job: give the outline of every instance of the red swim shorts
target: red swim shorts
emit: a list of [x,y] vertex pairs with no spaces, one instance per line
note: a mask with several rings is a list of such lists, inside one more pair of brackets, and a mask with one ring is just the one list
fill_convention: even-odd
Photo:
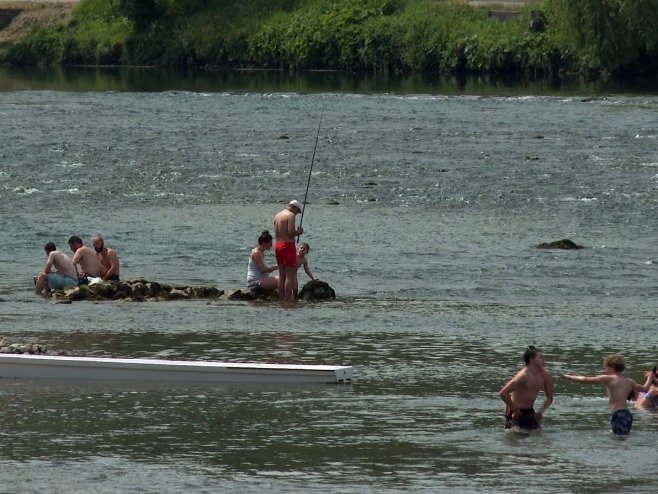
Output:
[[278,265],[285,267],[291,267],[295,268],[297,263],[296,250],[294,242],[276,242],[275,247],[275,257]]

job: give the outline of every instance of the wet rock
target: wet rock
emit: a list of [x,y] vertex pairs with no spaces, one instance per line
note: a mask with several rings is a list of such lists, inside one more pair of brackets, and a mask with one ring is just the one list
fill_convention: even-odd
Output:
[[536,247],[542,249],[560,249],[567,250],[578,249],[582,249],[583,247],[577,244],[568,238],[560,240],[538,244]]
[[235,301],[248,301],[252,300],[251,294],[248,289],[243,291],[242,289],[232,289],[225,292],[224,297],[225,299]]
[[247,290],[250,294],[252,300],[273,301],[279,301],[279,296],[277,289],[271,290],[265,289],[261,287],[254,287]]
[[221,290],[220,290],[215,287],[194,287],[192,293],[192,298],[199,298],[204,299],[219,298],[222,294]]
[[177,288],[173,288],[173,289],[169,291],[169,296],[167,297],[171,300],[176,300],[189,299],[191,298],[190,293],[186,290],[179,289]]
[[151,281],[151,282],[146,283],[146,286],[148,290],[148,293],[149,297],[157,297],[163,291],[162,287],[159,283]]
[[[157,302],[171,300],[205,300],[270,301],[279,301],[278,290],[267,290],[260,287],[232,289],[225,291],[212,286],[204,286],[196,287],[164,284],[143,279],[135,279],[121,282],[116,281],[96,283],[92,285],[84,285],[64,290],[57,290],[52,293],[52,300],[56,303],[69,303],[76,301],[123,300],[138,302]],[[298,298],[305,300],[322,300],[335,298],[335,291],[326,283],[315,280],[306,284],[300,293]]]
[[332,300],[336,298],[335,292],[328,283],[318,280],[311,280],[305,284],[298,294],[298,298],[306,301],[323,300]]
[[47,353],[46,347],[43,345],[35,343],[10,343],[3,338],[0,338],[0,353],[9,354],[25,354],[38,355]]
[[136,301],[141,300],[145,298],[149,291],[149,290],[146,284],[140,281],[130,284],[131,292],[131,298]]

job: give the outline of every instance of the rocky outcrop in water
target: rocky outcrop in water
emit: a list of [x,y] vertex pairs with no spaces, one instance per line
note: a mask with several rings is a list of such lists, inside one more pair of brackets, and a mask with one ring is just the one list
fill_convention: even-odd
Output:
[[332,300],[336,298],[335,292],[328,283],[318,280],[311,280],[302,287],[298,294],[298,298],[306,301],[325,300]]
[[542,249],[561,249],[566,250],[577,249],[581,249],[584,247],[579,245],[569,239],[560,240],[538,244],[536,247]]
[[[142,279],[103,282],[90,285],[81,285],[70,289],[53,291],[53,301],[60,303],[69,303],[77,301],[92,301],[125,300],[139,302],[154,302],[176,300],[223,300],[246,301],[279,301],[277,290],[266,290],[260,287],[223,290],[210,286],[194,287],[190,286],[166,284]],[[335,291],[326,283],[315,279],[305,284],[297,297],[304,300],[320,300],[335,299]]]
[[35,355],[46,354],[46,347],[36,343],[9,343],[4,337],[0,337],[0,353],[7,354],[31,354]]

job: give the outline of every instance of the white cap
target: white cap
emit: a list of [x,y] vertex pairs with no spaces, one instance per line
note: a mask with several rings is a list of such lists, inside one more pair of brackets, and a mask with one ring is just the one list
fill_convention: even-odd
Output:
[[297,208],[301,213],[303,209],[303,208],[302,204],[298,201],[297,200],[293,200],[289,202],[289,206],[293,206]]

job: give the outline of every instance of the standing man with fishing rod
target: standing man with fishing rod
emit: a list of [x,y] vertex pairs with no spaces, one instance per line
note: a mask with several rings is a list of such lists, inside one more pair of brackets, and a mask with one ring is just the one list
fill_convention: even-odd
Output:
[[292,303],[296,300],[297,272],[297,261],[295,241],[295,236],[301,235],[304,231],[302,227],[296,228],[295,223],[295,216],[303,211],[303,206],[298,200],[292,200],[283,211],[276,214],[274,218],[274,232],[276,241],[275,246],[275,255],[279,270],[278,285],[280,300],[285,303]]
[[[285,303],[295,303],[297,292],[297,257],[295,243],[295,236],[299,237],[304,231],[302,227],[304,206],[298,200],[293,200],[288,204],[287,208],[275,215],[274,222],[274,230],[276,242],[275,247],[275,255],[279,269],[278,288],[280,300]],[[318,126],[304,200],[304,205],[306,205],[312,170],[318,143],[324,110],[324,102]],[[295,216],[301,212],[301,216],[299,229],[295,227]]]

